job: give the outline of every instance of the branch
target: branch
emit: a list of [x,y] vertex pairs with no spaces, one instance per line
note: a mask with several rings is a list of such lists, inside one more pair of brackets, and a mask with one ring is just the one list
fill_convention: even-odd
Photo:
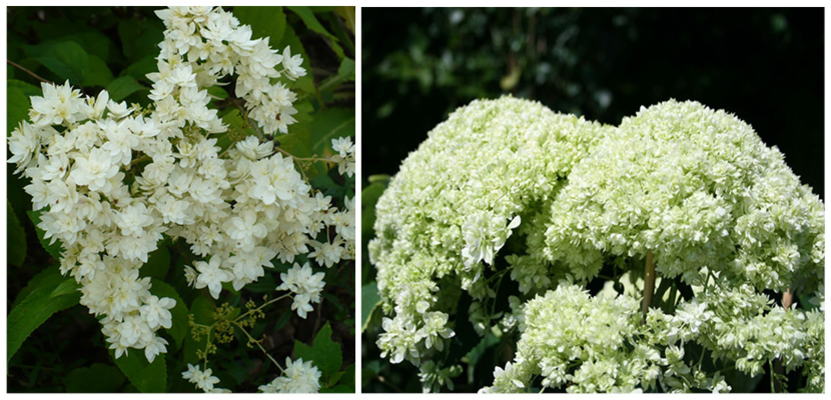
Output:
[[54,83],[43,78],[39,76],[33,72],[27,69],[22,66],[15,63],[10,60],[7,60],[7,63],[23,71],[37,79],[41,81],[47,83],[55,85],[54,84]]

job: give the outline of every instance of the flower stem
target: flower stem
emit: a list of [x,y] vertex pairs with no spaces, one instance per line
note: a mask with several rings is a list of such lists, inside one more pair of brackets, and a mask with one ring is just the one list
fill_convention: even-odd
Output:
[[642,312],[647,315],[653,295],[656,277],[654,258],[651,250],[647,252],[646,260],[643,295]]

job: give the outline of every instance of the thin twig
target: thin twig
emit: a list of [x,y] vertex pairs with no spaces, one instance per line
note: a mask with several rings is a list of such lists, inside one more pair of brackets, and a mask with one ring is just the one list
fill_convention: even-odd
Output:
[[8,63],[17,68],[27,73],[37,79],[43,82],[51,84],[55,84],[54,83],[43,78],[39,76],[38,75],[22,66],[15,63],[10,60],[7,60],[7,64]]

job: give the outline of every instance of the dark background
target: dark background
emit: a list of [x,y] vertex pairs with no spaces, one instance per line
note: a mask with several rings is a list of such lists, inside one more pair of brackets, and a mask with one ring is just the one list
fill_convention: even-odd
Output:
[[[404,158],[427,138],[427,132],[446,119],[449,113],[477,98],[496,98],[504,94],[536,100],[556,111],[570,113],[617,126],[624,116],[632,116],[642,107],[671,99],[696,100],[712,108],[727,110],[752,125],[766,145],[777,146],[786,156],[786,162],[822,199],[824,190],[824,9],[489,9],[477,8],[459,9],[441,8],[395,9],[363,8],[362,110],[362,157],[364,188],[372,174],[395,174]],[[407,362],[395,365],[382,358],[375,344],[380,329],[378,320],[363,335],[363,392],[420,392],[418,369]],[[492,366],[476,369],[474,376],[454,378],[455,391],[470,392],[492,383]],[[364,192],[364,246],[372,235],[372,203],[380,193],[376,189],[370,197]],[[364,248],[362,283],[371,287],[376,273],[368,262]],[[766,390],[767,375],[748,380],[745,391]]]
[[634,115],[640,108],[673,98],[680,100],[696,100],[712,108],[727,110],[752,125],[768,146],[777,146],[785,154],[788,165],[823,198],[824,50],[824,14],[822,9],[481,9],[393,9],[363,8],[362,124],[364,175],[396,173],[400,162],[424,140],[428,131],[445,119],[451,111],[477,98],[495,98],[508,93],[518,97],[537,100],[555,111],[572,113],[605,123],[618,125],[624,116]]

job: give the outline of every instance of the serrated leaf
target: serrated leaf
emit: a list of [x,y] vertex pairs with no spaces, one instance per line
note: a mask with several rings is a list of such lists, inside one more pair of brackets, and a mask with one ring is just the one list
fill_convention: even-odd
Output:
[[269,44],[273,49],[281,43],[286,27],[286,16],[281,7],[252,7],[238,6],[233,9],[234,16],[239,20],[241,24],[250,25],[252,29],[252,38],[262,38],[269,37]]
[[146,88],[135,80],[132,76],[122,76],[109,83],[106,87],[111,99],[114,101],[119,102],[134,92],[144,89]]
[[164,280],[167,276],[170,266],[170,255],[168,247],[166,244],[160,244],[159,248],[149,254],[147,262],[140,268],[139,272],[141,277],[149,277]]
[[27,210],[27,214],[35,227],[38,238],[45,250],[56,260],[60,260],[62,249],[60,240],[55,240],[54,243],[50,243],[52,238],[44,239],[45,232],[37,225],[41,222],[40,218],[43,210],[34,211],[32,210]]
[[328,321],[320,330],[317,334],[311,347],[299,341],[295,341],[295,346],[294,350],[296,358],[301,358],[305,361],[311,360],[316,367],[321,371],[322,375],[321,380],[325,382],[329,380],[329,378],[340,370],[342,363],[342,352],[340,346],[331,340],[331,335],[332,331]]
[[89,62],[89,56],[85,50],[75,42],[69,41],[62,41],[51,46],[49,50],[34,58],[48,69],[54,73],[62,80],[69,80],[73,86],[79,86],[83,84],[86,76],[90,69]]
[[72,393],[110,393],[117,392],[124,384],[125,378],[121,371],[115,366],[100,363],[96,363],[88,367],[78,368],[69,373],[63,380],[67,392]]
[[157,355],[152,363],[148,362],[143,350],[132,349],[128,354],[124,354],[120,357],[116,359],[111,351],[111,355],[115,363],[133,385],[142,393],[160,393],[165,391],[167,384],[167,371],[164,353]]
[[316,154],[323,155],[327,150],[331,153],[332,139],[355,135],[355,110],[342,108],[330,108],[314,114],[314,119],[309,126],[312,142],[311,151]]
[[374,281],[362,286],[361,293],[362,308],[361,311],[361,319],[362,323],[361,332],[363,333],[368,327],[373,310],[381,304],[381,298],[378,292],[376,281],[375,283]]
[[170,310],[172,318],[172,328],[164,330],[173,338],[176,349],[180,348],[184,339],[188,332],[188,310],[186,305],[174,287],[165,282],[155,278],[151,278],[151,293],[160,298],[166,297],[171,298],[176,301],[176,305]]
[[[81,295],[73,278],[61,276],[57,266],[54,266],[33,278],[25,290],[26,296],[14,306],[8,316],[7,323],[7,361],[9,361],[29,335],[55,313],[79,303]],[[50,296],[59,287],[63,287],[68,280],[76,285],[75,290],[55,296]],[[65,292],[64,288],[60,292]]]
[[15,266],[22,266],[26,256],[26,240],[25,231],[15,213],[10,202],[7,199],[7,235],[8,263]]

